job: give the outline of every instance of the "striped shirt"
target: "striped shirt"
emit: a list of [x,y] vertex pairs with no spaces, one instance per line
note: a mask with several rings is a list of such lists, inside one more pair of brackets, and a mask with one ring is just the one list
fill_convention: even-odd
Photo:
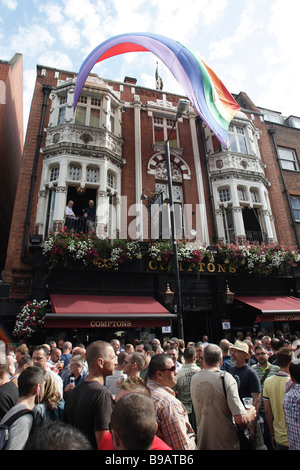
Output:
[[157,421],[158,427],[157,432],[157,436],[167,444],[174,450],[196,450],[195,437],[194,431],[189,422],[187,412],[183,404],[176,398],[173,390],[154,381],[150,380],[146,383],[151,392],[151,394],[157,413]]
[[289,443],[289,450],[300,450],[300,384],[296,384],[284,395],[283,402],[283,407],[286,423],[287,434]]
[[[261,367],[259,363],[253,365],[252,367],[256,372],[260,380],[261,381],[265,374],[267,370],[269,370],[268,375],[265,377],[268,378],[276,374],[279,370],[279,366],[273,365],[268,362],[267,365],[268,366],[264,369]],[[264,413],[264,405],[263,400],[261,400],[260,411],[262,413]],[[263,395],[263,391],[265,379],[264,382],[262,384],[262,393]]]

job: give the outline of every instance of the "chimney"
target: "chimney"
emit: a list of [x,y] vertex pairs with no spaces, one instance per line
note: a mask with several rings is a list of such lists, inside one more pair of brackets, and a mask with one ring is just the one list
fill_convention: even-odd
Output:
[[137,79],[135,78],[130,77],[126,76],[124,79],[124,83],[129,83],[135,85],[137,83]]

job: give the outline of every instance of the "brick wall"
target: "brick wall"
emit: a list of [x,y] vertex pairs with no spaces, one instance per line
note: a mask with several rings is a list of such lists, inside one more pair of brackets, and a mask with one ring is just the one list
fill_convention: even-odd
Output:
[[0,175],[1,180],[0,189],[1,210],[0,225],[0,271],[4,268],[5,259],[14,205],[23,147],[23,62],[21,54],[17,54],[8,62],[0,62],[0,76],[1,86],[0,109]]
[[[8,246],[4,275],[4,281],[11,284],[11,297],[25,297],[30,294],[31,276],[31,264],[21,260],[24,232],[25,234],[25,224],[35,156],[36,152],[41,120],[43,99],[44,101],[43,85],[57,86],[57,78],[55,78],[55,69],[46,69],[46,74],[42,75],[42,68],[37,66],[37,75],[29,117],[27,130],[16,195],[15,205],[13,213],[11,229]],[[30,217],[29,234],[34,233],[34,225],[36,217],[37,201],[43,162],[43,154],[39,153],[37,169],[33,195],[32,208]],[[48,95],[45,117],[45,124],[43,127],[43,136],[41,144],[43,148],[45,135],[44,130],[49,120],[49,114],[51,105],[51,101]],[[69,73],[60,71],[59,78],[63,80],[73,75]],[[31,259],[31,255],[27,247],[26,252],[26,258]]]

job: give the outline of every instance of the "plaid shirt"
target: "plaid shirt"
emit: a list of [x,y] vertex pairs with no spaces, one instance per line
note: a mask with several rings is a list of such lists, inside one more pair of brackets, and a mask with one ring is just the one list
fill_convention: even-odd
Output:
[[153,401],[157,411],[157,423],[158,425],[157,436],[167,444],[174,450],[196,450],[195,437],[194,431],[189,422],[186,409],[182,403],[176,398],[173,390],[154,381],[150,380],[146,383],[150,390]]
[[289,445],[289,450],[300,450],[300,384],[296,384],[284,395],[283,402],[283,408],[285,416],[287,433]]

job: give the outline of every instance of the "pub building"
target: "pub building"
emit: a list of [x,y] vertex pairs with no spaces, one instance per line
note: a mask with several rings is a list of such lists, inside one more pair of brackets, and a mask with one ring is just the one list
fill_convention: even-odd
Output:
[[[181,337],[188,341],[198,341],[205,335],[216,344],[224,337],[234,338],[237,330],[293,333],[300,330],[300,279],[297,207],[289,213],[283,191],[282,170],[269,130],[273,125],[263,109],[256,107],[244,92],[234,96],[241,108],[229,127],[227,148],[223,147],[190,106],[180,118],[177,114],[178,102],[185,97],[164,91],[139,86],[134,78],[126,77],[122,83],[104,79],[90,73],[74,113],[73,98],[76,81],[75,73],[37,65],[36,81],[29,119],[1,287],[0,318],[3,325],[12,331],[19,311],[27,300],[48,300],[44,334],[48,337],[65,332],[70,339],[77,338],[83,342],[118,337],[125,342],[142,339]],[[172,257],[166,138],[169,144],[176,239],[185,241],[178,244],[178,257]],[[294,254],[282,247],[272,252],[267,268],[261,268],[263,254],[250,252],[250,247],[273,246],[277,244],[294,247]],[[300,151],[299,129],[282,118],[281,133],[286,129],[293,134],[293,147],[296,158]],[[94,202],[95,216],[91,217],[92,233],[86,215],[90,201]],[[282,268],[280,258],[286,250],[293,259]],[[234,256],[235,246],[246,248],[237,262]],[[69,201],[74,215],[66,217],[66,207]],[[231,247],[226,255],[224,246]]]

